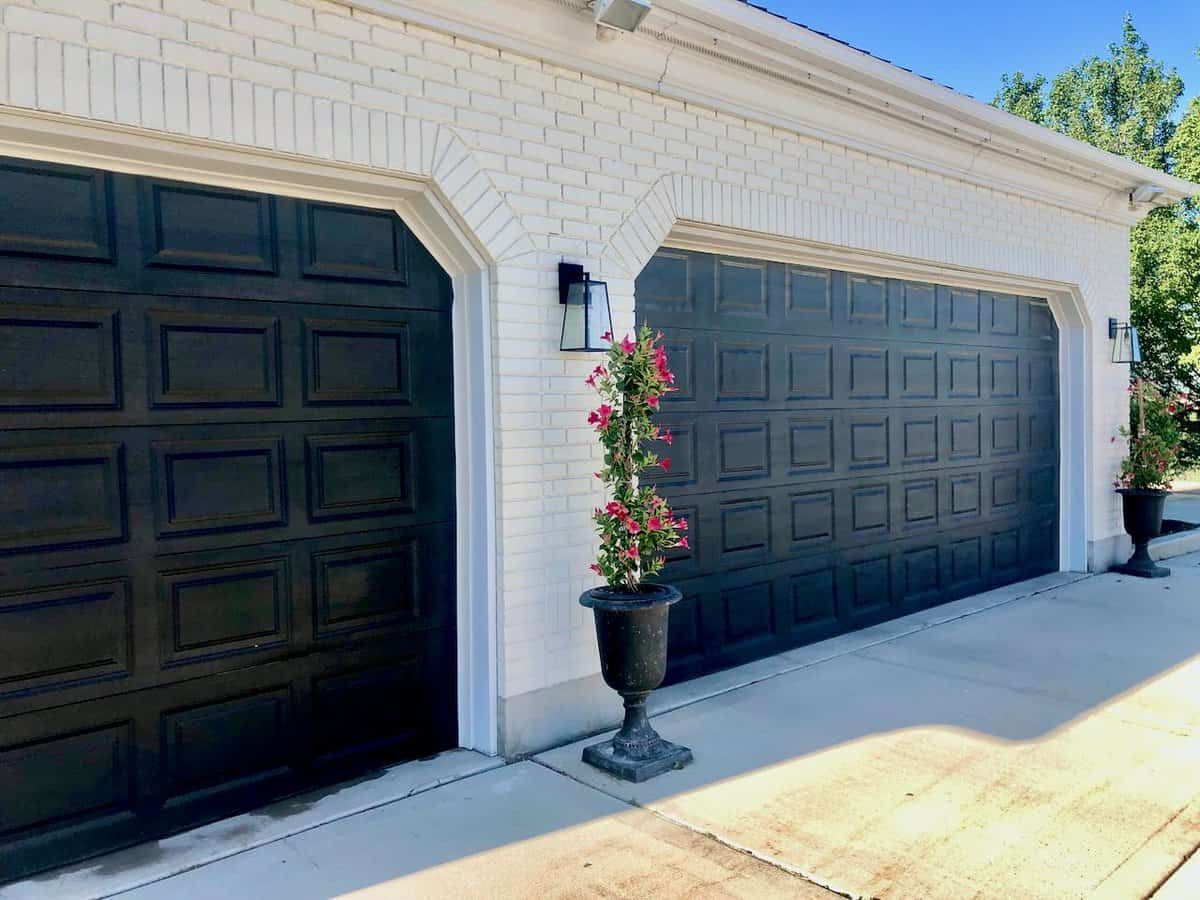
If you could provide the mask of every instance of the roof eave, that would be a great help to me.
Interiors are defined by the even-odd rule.
[[[1113,184],[1153,184],[1163,189],[1158,204],[1174,203],[1185,197],[1200,195],[1200,185],[1134,162],[1037,125],[813,31],[736,0],[655,0],[655,8],[679,18],[673,26],[677,33],[687,28],[685,22],[704,24],[738,38],[737,52],[744,55],[756,44],[764,53],[763,63],[774,67],[791,62],[798,76],[811,67],[819,68],[870,94],[886,94],[907,108],[894,107],[894,112],[931,125],[951,123],[956,131],[974,131],[966,138],[990,145],[991,149],[1013,153],[1028,162],[1041,163],[1088,180],[1099,178]]]

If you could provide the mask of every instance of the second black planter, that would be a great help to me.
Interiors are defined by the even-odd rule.
[[[621,729],[611,739],[586,747],[583,752],[583,761],[625,780],[640,782],[692,761],[691,749],[663,740],[650,724],[645,708],[648,695],[662,683],[666,672],[669,607],[681,599],[681,593],[672,586],[648,585],[641,593],[624,593],[605,588],[592,589],[580,596],[580,604],[593,610],[603,677],[607,685],[619,693],[624,701],[625,715]]]
[[[1138,577],[1150,578],[1167,577],[1171,569],[1156,564],[1149,554],[1147,543],[1161,533],[1165,500],[1170,492],[1163,490],[1152,490],[1123,488],[1116,491],[1122,496],[1124,528],[1134,542],[1134,553],[1125,564],[1114,567],[1114,571]]]

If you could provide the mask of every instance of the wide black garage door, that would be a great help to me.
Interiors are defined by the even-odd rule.
[[[380,762],[423,755],[456,744],[450,281],[394,214],[13,160],[0,160],[0,777],[0,879],[185,826]]]
[[[674,682],[1058,568],[1058,449],[1057,330],[1045,300],[688,251],[660,250],[636,281],[638,319],[663,330],[680,389],[664,407],[663,423],[673,430],[674,446],[655,448],[674,460],[669,475],[657,479],[664,494],[692,522],[692,552],[676,554],[662,576],[683,588],[686,600],[672,610],[669,679]]]

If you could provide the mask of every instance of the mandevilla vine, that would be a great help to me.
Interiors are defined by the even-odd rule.
[[[1180,457],[1181,432],[1178,422],[1178,414],[1196,407],[1187,395],[1164,392],[1156,386],[1139,379],[1135,386],[1129,387],[1131,426],[1119,428],[1119,436],[1128,440],[1128,452],[1121,464],[1114,487],[1143,490],[1170,490],[1173,478],[1179,474],[1181,467]]]
[[[590,568],[605,579],[611,589],[637,593],[645,580],[661,571],[664,551],[676,547],[688,548],[686,520],[675,517],[665,500],[650,486],[639,486],[638,479],[643,471],[653,466],[669,471],[671,461],[646,448],[653,441],[672,444],[672,435],[651,422],[663,397],[674,390],[675,377],[668,367],[665,350],[661,346],[662,333],[653,334],[644,324],[633,341],[627,336],[618,343],[609,332],[603,338],[611,343],[606,363],[596,367],[586,382],[600,394],[601,404],[588,417],[604,448],[604,467],[595,475],[602,480],[612,501],[593,512],[600,543],[597,560]]]

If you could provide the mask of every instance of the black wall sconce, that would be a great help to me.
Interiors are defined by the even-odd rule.
[[[1131,323],[1121,323],[1115,318],[1109,318],[1108,323],[1109,339],[1115,341],[1111,358],[1113,363],[1134,365],[1142,361],[1137,330]]]
[[[604,336],[609,334],[611,340],[612,324],[607,286],[605,282],[591,280],[589,273],[585,272],[582,265],[560,263],[559,268],[560,303],[565,305],[560,350],[578,352],[607,352],[610,348],[610,340],[605,340]]]

